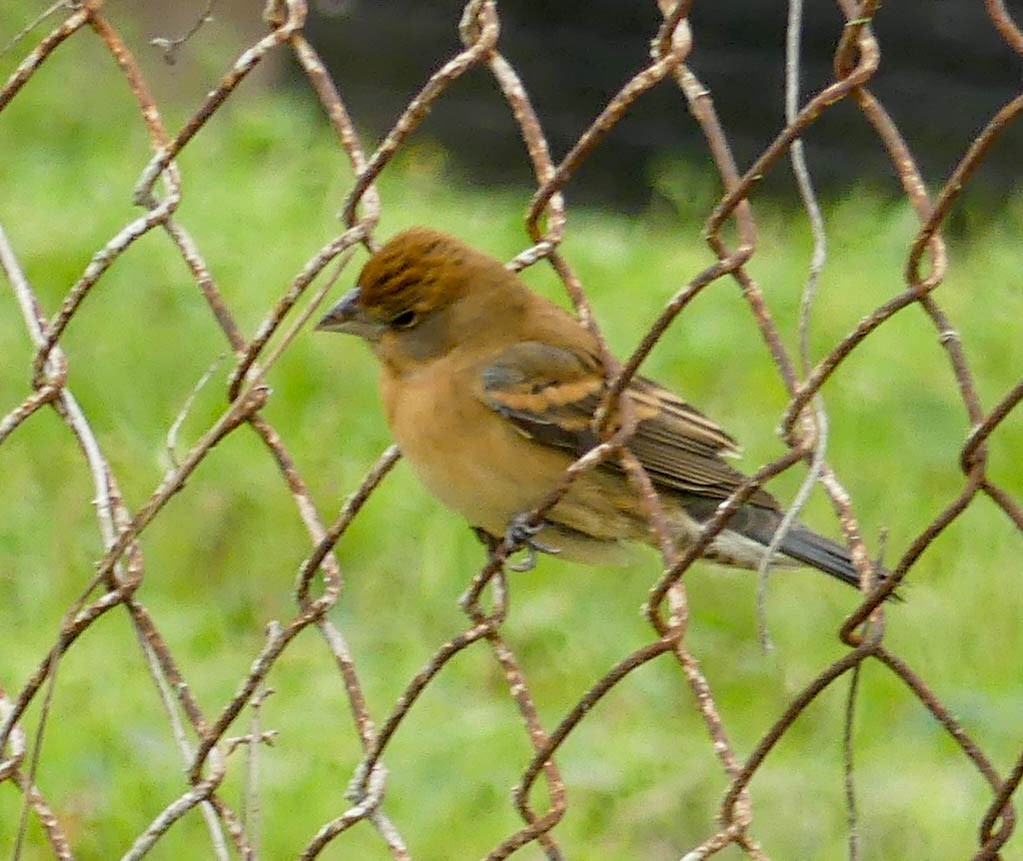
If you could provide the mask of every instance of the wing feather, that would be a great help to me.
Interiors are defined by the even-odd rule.
[[[577,457],[600,442],[592,427],[592,420],[606,389],[598,356],[535,341],[513,344],[482,370],[482,402],[509,420],[520,432],[542,444],[564,449]],[[721,458],[739,454],[738,443],[709,418],[649,379],[637,376],[626,390],[637,416],[637,426],[629,445],[657,487],[685,495],[725,499],[747,478]],[[774,509],[778,503],[764,491],[758,489],[750,501]],[[602,468],[621,472],[617,463],[606,463]]]

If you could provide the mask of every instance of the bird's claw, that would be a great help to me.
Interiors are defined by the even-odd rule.
[[[514,563],[508,563],[508,569],[517,572],[526,572],[532,570],[537,565],[537,556],[539,552],[555,555],[560,554],[560,549],[536,540],[535,536],[543,529],[546,524],[542,523],[538,525],[531,524],[528,514],[518,514],[513,517],[509,524],[507,535],[513,546],[517,549],[523,549],[526,555],[522,562]]]
[[[472,526],[472,531],[477,538],[485,547],[488,553],[493,554],[500,544],[500,540],[484,529],[480,527]]]
[[[538,552],[556,555],[562,551],[558,548],[538,541],[534,537],[548,524],[544,523],[537,525],[530,524],[530,515],[524,513],[513,516],[508,526],[507,537],[512,547],[511,554],[523,550],[527,554],[522,562],[514,563],[508,562],[507,567],[514,572],[528,572],[536,566]],[[471,527],[474,533],[487,549],[488,553],[493,554],[502,545],[503,541],[480,527]]]

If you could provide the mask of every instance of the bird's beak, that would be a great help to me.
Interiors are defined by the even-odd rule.
[[[316,330],[338,332],[356,335],[370,341],[378,341],[386,328],[386,324],[369,316],[358,306],[359,288],[355,287],[343,296],[326,314],[316,326]]]

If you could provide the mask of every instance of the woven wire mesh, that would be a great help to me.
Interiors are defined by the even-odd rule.
[[[17,401],[1,405],[0,446],[12,444],[53,413],[76,441],[91,487],[78,503],[93,510],[103,540],[93,568],[67,567],[79,595],[61,617],[34,620],[55,636],[31,669],[8,669],[0,682],[0,780],[19,792],[19,803],[3,811],[14,843],[21,844],[29,821],[54,857],[73,857],[82,836],[51,747],[75,712],[60,708],[62,688],[90,669],[73,660],[109,616],[121,617],[120,644],[144,658],[123,671],[149,674],[166,714],[166,734],[145,744],[177,750],[180,794],[163,803],[123,856],[140,858],[170,839],[180,819],[203,817],[211,856],[260,854],[260,768],[278,731],[260,721],[270,673],[301,649],[303,631],[316,633],[352,719],[343,730],[332,705],[310,698],[300,707],[323,710],[332,733],[346,732],[360,751],[347,785],[322,783],[338,810],[294,850],[303,859],[329,850],[412,858],[417,839],[388,814],[402,764],[387,756],[406,734],[404,753],[429,746],[430,727],[407,730],[420,701],[462,653],[486,654],[479,678],[503,680],[503,690],[484,688],[466,697],[511,697],[519,714],[502,713],[529,745],[512,767],[521,773],[509,802],[520,823],[484,854],[493,860],[531,851],[555,859],[566,854],[557,825],[572,810],[573,779],[559,768],[560,749],[591,722],[599,702],[650,662],[671,663],[671,697],[685,691],[706,732],[678,744],[710,746],[725,789],[719,811],[696,842],[664,849],[664,857],[705,858],[727,849],[755,859],[769,856],[757,837],[757,797],[749,786],[797,724],[836,682],[875,664],[926,709],[929,729],[946,733],[953,743],[956,769],[986,784],[987,808],[969,814],[976,830],[975,858],[997,858],[1016,828],[1013,800],[1023,773],[1023,749],[998,766],[929,680],[888,645],[898,614],[884,598],[904,581],[910,585],[920,557],[947,527],[983,497],[987,517],[1006,519],[1017,538],[1023,533],[1023,510],[1015,490],[993,479],[987,465],[987,444],[1018,414],[1023,382],[981,398],[962,339],[941,301],[949,254],[941,229],[987,152],[1023,109],[1023,93],[1005,104],[976,136],[937,193],[929,193],[907,142],[870,88],[881,54],[870,25],[878,3],[838,2],[847,22],[834,52],[834,81],[806,99],[790,91],[788,120],[751,166],[736,166],[710,91],[687,61],[700,33],[689,30],[689,3],[660,0],[661,26],[650,34],[650,53],[561,160],[554,159],[514,63],[503,55],[498,3],[469,1],[456,27],[464,47],[439,64],[378,146],[366,147],[339,89],[302,33],[308,9],[300,0],[267,4],[267,34],[237,55],[198,106],[179,124],[168,123],[116,18],[99,0],[54,5],[44,38],[25,33],[11,49],[25,54],[0,91],[0,113],[30,97],[32,81],[72,42],[88,41],[115,62],[122,87],[108,98],[132,100],[148,132],[151,156],[133,185],[136,213],[117,227],[52,309],[28,276],[19,245],[0,230],[0,261],[20,315],[33,348],[28,366],[5,360],[4,376],[30,380]],[[433,647],[431,658],[385,703],[366,694],[366,662],[349,646],[351,631],[367,621],[344,611],[348,592],[338,556],[364,507],[401,455],[388,447],[333,517],[317,505],[295,451],[302,443],[285,437],[271,418],[274,396],[268,377],[361,248],[379,247],[378,222],[388,203],[377,182],[404,149],[435,101],[450,97],[458,78],[473,69],[488,71],[514,119],[537,181],[523,225],[530,244],[509,264],[518,269],[548,263],[610,357],[581,279],[559,245],[572,231],[562,190],[637,99],[656,86],[677,90],[680,119],[700,125],[722,192],[700,228],[716,259],[702,271],[690,272],[627,360],[612,367],[609,400],[618,397],[644,360],[700,294],[718,284],[736,283],[789,400],[780,423],[787,453],[760,469],[707,524],[701,543],[680,555],[663,545],[663,572],[652,580],[644,609],[649,635],[556,713],[533,690],[546,666],[533,666],[509,625],[509,595],[526,586],[504,571],[510,540],[496,548],[482,569],[465,571],[465,629]],[[738,746],[693,649],[685,572],[757,484],[806,462],[808,487],[819,481],[833,504],[857,565],[865,577],[879,548],[864,544],[853,500],[824,455],[828,414],[816,395],[892,317],[922,310],[946,357],[943,383],[967,418],[971,431],[952,457],[963,473],[959,490],[888,563],[894,575],[885,587],[868,595],[837,632],[842,651],[797,685],[757,740]],[[188,227],[188,188],[178,164],[188,148],[203,148],[203,128],[246,94],[239,86],[258,65],[283,53],[290,54],[336,133],[336,150],[354,174],[340,203],[340,229],[314,250],[248,335],[205,249]],[[818,250],[823,234],[799,142],[819,118],[841,101],[855,106],[885,152],[919,223],[905,251],[904,283],[817,360],[788,347],[753,271],[759,246],[750,200],[762,177],[791,158]],[[306,535],[287,533],[298,565],[291,616],[269,625],[232,688],[199,699],[201,667],[185,666],[165,628],[174,608],[147,598],[146,530],[153,530],[225,441],[247,431],[259,441],[245,456],[276,472]],[[75,327],[133,246],[144,241],[184,265],[231,357],[226,406],[133,506],[141,479],[125,474],[100,399],[84,410],[73,389],[93,368],[76,368]],[[1023,56],[1023,35],[1000,2],[988,0],[985,11],[1010,50]],[[853,732],[846,730],[849,855],[858,858]],[[432,791],[465,801],[472,784],[450,773]],[[646,475],[626,454],[625,467],[646,492],[655,528],[658,508]],[[99,818],[136,802],[109,788]],[[572,468],[573,474],[614,453],[615,438]],[[813,319],[815,267],[800,312],[801,327]],[[225,493],[245,493],[238,475],[229,470],[217,474]],[[125,343],[106,345],[127,358],[140,335],[125,328]],[[119,707],[116,679],[108,679],[112,732]],[[992,316],[992,323],[1010,340],[1019,322]],[[789,46],[789,83],[797,79],[798,41]],[[220,536],[229,553],[254,536]],[[176,333],[162,349],[179,351],[188,333]],[[188,411],[165,425],[175,440]],[[402,619],[370,620],[397,632]],[[792,33],[798,33],[798,3],[791,3]],[[39,543],[62,541],[57,534],[33,536]],[[23,490],[7,484],[4,494],[14,500]],[[859,701],[849,697],[850,727]]]

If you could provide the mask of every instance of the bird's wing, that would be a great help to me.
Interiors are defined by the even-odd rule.
[[[599,359],[594,355],[535,341],[526,341],[511,346],[482,368],[482,399],[485,404],[512,422],[519,432],[540,443],[563,449],[578,457],[600,442],[592,427],[593,415],[601,402],[606,387]],[[628,445],[658,487],[696,496],[726,499],[746,478],[721,458],[739,453],[735,440],[705,416],[668,391],[645,378],[636,377],[627,389],[638,423]],[[773,508],[778,504],[764,491],[758,490],[750,501]],[[606,468],[620,470],[616,463],[607,463]]]

